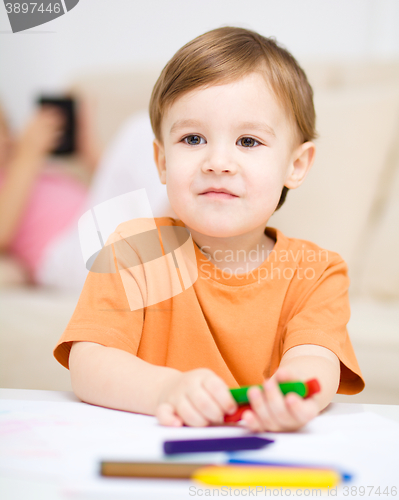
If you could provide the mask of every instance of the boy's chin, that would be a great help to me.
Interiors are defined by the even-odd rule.
[[[231,221],[216,221],[215,219],[207,221],[204,217],[200,222],[194,221],[186,221],[182,219],[188,229],[192,232],[194,232],[211,237],[218,238],[225,238],[237,236],[245,232],[245,229],[232,225]]]

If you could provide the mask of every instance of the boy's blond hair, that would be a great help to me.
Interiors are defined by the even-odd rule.
[[[149,106],[150,120],[155,137],[162,143],[163,141],[161,129],[162,119],[166,111],[179,97],[188,92],[202,87],[233,82],[255,71],[262,71],[276,96],[284,108],[296,131],[298,144],[315,139],[317,135],[315,128],[315,112],[313,102],[313,91],[304,72],[292,55],[273,40],[248,29],[227,26],[215,29],[202,34],[179,49],[163,69],[153,89]],[[276,211],[285,201],[288,188],[284,186]]]

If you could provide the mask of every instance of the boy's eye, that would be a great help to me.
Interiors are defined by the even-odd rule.
[[[196,145],[200,144],[201,139],[203,139],[203,138],[197,135],[190,135],[183,138],[183,141],[190,145]]]
[[[201,144],[201,140],[205,140],[203,138],[198,135],[188,135],[182,139],[186,144],[191,145],[197,145]],[[257,146],[261,143],[255,139],[251,137],[245,137],[240,139],[239,138],[238,144],[241,140],[243,146],[247,148],[250,148],[255,146],[255,142]]]
[[[251,137],[244,137],[240,139],[239,140],[238,142],[242,141],[242,145],[245,147],[253,147],[254,145],[254,143],[260,144],[259,141],[258,141]]]

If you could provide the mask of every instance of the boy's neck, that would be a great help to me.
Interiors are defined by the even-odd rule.
[[[215,266],[227,272],[234,273],[236,269],[245,269],[242,274],[249,272],[262,264],[274,247],[275,241],[265,234],[264,230],[260,233],[247,233],[243,235],[226,238],[218,238],[212,237],[193,231],[186,226],[190,230],[193,240],[198,247]]]

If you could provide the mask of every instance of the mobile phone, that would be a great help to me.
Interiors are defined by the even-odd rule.
[[[69,97],[60,97],[40,96],[37,101],[39,106],[47,105],[59,108],[63,113],[65,117],[65,124],[63,133],[57,146],[51,153],[53,155],[60,156],[73,154],[76,150],[76,104],[74,99]]]

